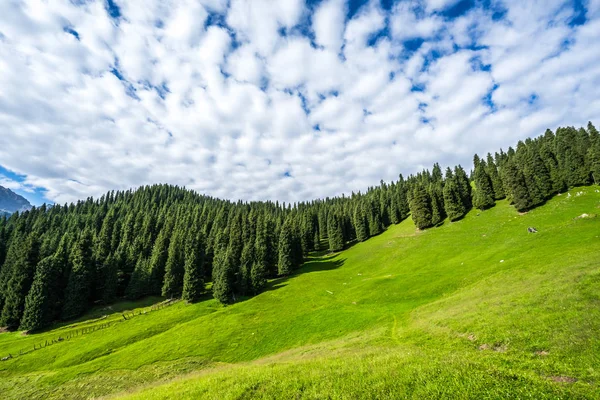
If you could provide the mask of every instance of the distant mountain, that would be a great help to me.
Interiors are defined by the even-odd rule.
[[[32,208],[32,206],[28,200],[7,188],[0,186],[0,216],[4,214],[11,214],[19,210],[19,212],[28,210]]]

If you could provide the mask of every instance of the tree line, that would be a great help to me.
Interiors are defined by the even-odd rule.
[[[586,128],[564,127],[518,143],[516,147],[482,157],[474,156],[473,169],[469,174],[459,165],[443,171],[437,162],[433,168],[390,183],[383,182],[363,193],[291,204],[275,202],[235,202],[204,196],[177,186],[165,185],[144,186],[136,190],[112,191],[97,199],[90,198],[71,204],[35,207],[28,211],[0,218],[0,325],[9,329],[38,330],[57,320],[78,317],[95,304],[109,304],[121,298],[136,299],[149,295],[158,295],[195,302],[209,292],[220,302],[226,304],[262,292],[270,278],[289,275],[302,264],[309,252],[321,250],[340,251],[350,242],[366,240],[410,216],[419,230],[442,224],[443,220],[458,221],[473,207],[484,210],[494,206],[497,200],[506,198],[519,212],[538,206],[554,195],[572,187],[600,183],[600,136],[590,122]]]

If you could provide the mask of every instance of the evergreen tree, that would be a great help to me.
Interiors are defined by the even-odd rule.
[[[104,289],[102,295],[102,299],[104,303],[109,304],[116,299],[118,282],[118,264],[117,257],[112,253],[105,259],[103,268],[104,274]]]
[[[25,298],[32,284],[36,266],[38,261],[40,244],[38,236],[36,232],[32,232],[24,242],[14,244],[19,247],[15,262],[12,266],[11,275],[4,292],[4,304],[0,321],[0,326],[5,326],[10,329],[15,329],[18,327],[25,308]]]
[[[164,280],[164,275],[169,253],[170,238],[171,232],[170,224],[167,224],[160,232],[153,246],[149,264],[149,293],[157,295],[161,293],[162,287]]]
[[[141,254],[137,262],[126,290],[126,298],[133,300],[138,299],[148,294],[148,280],[149,276],[148,267],[148,260],[146,259]]]
[[[443,192],[442,181],[435,181],[429,184],[429,193],[431,200],[431,205],[432,213],[431,222],[433,226],[437,225],[443,221],[446,216],[446,212],[444,208]]]
[[[491,180],[486,171],[486,163],[475,155],[475,161],[474,159],[475,169],[474,174],[475,190],[476,188],[473,198],[473,205],[479,209],[484,210],[494,206],[495,204],[494,198],[495,196]]]
[[[284,224],[280,233],[279,238],[278,255],[279,253],[278,270],[278,274],[282,276],[289,275],[292,271],[294,267],[293,244],[293,235],[291,223],[291,220],[288,219]]]
[[[320,251],[321,244],[320,240],[320,236],[318,231],[316,231],[314,232],[313,245],[313,249],[316,251]]]
[[[450,168],[446,169],[446,178],[443,191],[444,205],[450,221],[456,221],[462,218],[466,212],[465,207],[462,201],[459,186]]]
[[[183,237],[180,231],[176,230],[171,239],[168,251],[168,256],[165,268],[164,280],[162,290],[162,296],[170,298],[176,298],[181,296],[183,287],[184,265]]]
[[[507,187],[510,194],[510,198],[515,207],[518,211],[522,211],[526,210],[532,206],[532,201],[522,172],[515,164],[511,158],[506,164],[505,168],[504,177],[505,187]]]
[[[370,236],[374,236],[380,234],[383,229],[381,217],[379,211],[380,211],[377,203],[371,198],[367,198],[365,205],[367,206],[366,214],[367,218],[369,233]]]
[[[231,303],[234,299],[234,294],[233,290],[234,286],[234,268],[231,264],[230,248],[223,243],[223,240],[218,240],[219,242],[215,248],[213,267],[213,287],[212,289],[214,298],[223,304]]]
[[[202,250],[203,241],[200,233],[193,233],[188,240],[186,246],[184,270],[183,290],[182,297],[185,300],[189,302],[194,302],[198,300],[205,289],[203,265],[204,260],[203,249]]]
[[[94,267],[92,257],[92,237],[89,230],[85,230],[74,245],[70,256],[72,267],[65,293],[65,301],[62,312],[62,319],[70,319],[79,316],[87,309],[90,293]]]
[[[354,228],[355,226],[357,240],[364,241],[368,239],[368,230],[366,217],[364,214],[363,204],[359,203],[355,205],[354,216]]]
[[[597,185],[600,185],[600,135],[598,131],[593,124],[589,121],[587,128],[588,133],[590,138],[590,145],[587,156],[590,173],[592,178],[591,182]]]
[[[472,191],[471,187],[470,182],[466,173],[462,167],[459,165],[454,168],[454,175],[456,179],[457,185],[461,194],[461,197],[465,210],[468,211],[472,208]]]
[[[21,330],[36,331],[50,324],[54,316],[52,311],[53,303],[52,305],[53,296],[51,292],[56,289],[57,281],[60,276],[60,266],[56,265],[56,260],[53,256],[49,256],[40,261],[37,266],[33,282],[25,301],[25,308],[20,327]]]
[[[256,236],[254,248],[254,261],[251,268],[251,286],[254,293],[258,293],[266,284],[266,278],[269,270],[268,265],[269,259],[267,239],[267,225],[261,216],[257,221]]]
[[[254,241],[249,241],[244,244],[241,257],[239,269],[236,278],[236,282],[235,286],[238,293],[242,295],[247,295],[254,292],[252,285],[252,268],[255,262],[254,255]]]
[[[419,229],[424,229],[432,226],[432,209],[430,196],[421,183],[415,185],[410,202],[410,209],[412,217],[416,227]]]
[[[398,211],[400,215],[400,221],[401,221],[407,218],[410,212],[409,202],[407,196],[407,190],[406,183],[401,173],[399,176],[399,180],[397,184],[397,205]]]
[[[487,167],[486,172],[490,178],[494,194],[494,199],[498,200],[502,199],[506,197],[502,181],[493,157],[492,157],[491,153],[487,153],[487,161],[486,165]]]
[[[342,250],[344,247],[344,243],[342,229],[340,221],[338,217],[332,211],[328,216],[328,220],[327,227],[330,251],[334,252]]]

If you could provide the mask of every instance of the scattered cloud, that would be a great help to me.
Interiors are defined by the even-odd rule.
[[[580,125],[597,118],[600,107],[600,5],[597,0],[578,2],[562,0],[536,1],[496,0],[480,2],[449,0],[401,0],[386,8],[373,0],[356,10],[343,0],[326,0],[308,5],[299,0],[273,1],[266,0],[106,1],[56,2],[21,0],[0,3],[0,185],[60,203],[120,189],[161,182],[183,185],[207,194],[230,199],[295,201],[348,193],[431,166],[433,162],[470,165],[473,153],[492,151],[559,125]]]

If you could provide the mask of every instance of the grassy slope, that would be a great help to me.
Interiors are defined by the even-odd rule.
[[[273,281],[270,290],[246,301],[224,308],[209,300],[192,305],[181,303],[115,324],[109,328],[82,336],[0,363],[0,389],[7,398],[54,398],[99,396],[144,388],[184,374],[182,378],[162,386],[151,386],[132,397],[248,398],[257,397],[355,398],[359,396],[384,398],[457,396],[477,398],[516,395],[523,397],[597,397],[600,357],[600,218],[572,219],[579,215],[600,213],[600,196],[593,187],[572,191],[573,197],[561,196],[523,216],[504,202],[485,212],[472,211],[463,221],[417,233],[409,220],[338,255],[311,259],[295,277]],[[0,334],[0,357],[57,336],[57,330],[23,338],[17,333]],[[527,234],[528,225],[538,227],[538,234]],[[577,197],[575,191],[583,191],[585,195]]]

